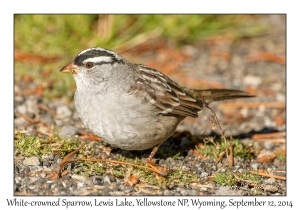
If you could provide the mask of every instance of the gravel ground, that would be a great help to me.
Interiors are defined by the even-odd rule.
[[[260,60],[255,56],[259,52],[266,52],[285,57],[285,19],[281,16],[266,16],[261,20],[274,26],[269,32],[261,36],[245,38],[237,42],[233,42],[227,39],[206,41],[193,46],[186,46],[182,50],[193,58],[180,66],[178,73],[170,75],[174,80],[189,87],[193,87],[194,83],[188,83],[192,80],[181,80],[183,74],[188,78],[198,79],[215,82],[207,85],[208,88],[221,84],[224,88],[241,89],[254,94],[258,97],[247,99],[241,99],[212,104],[211,106],[218,116],[221,125],[227,136],[239,137],[243,144],[254,144],[262,151],[258,156],[246,159],[234,158],[235,163],[233,168],[224,167],[225,160],[217,164],[214,159],[203,159],[193,153],[195,146],[192,142],[192,137],[215,135],[211,124],[201,112],[198,119],[187,118],[178,127],[178,132],[163,144],[160,150],[171,148],[180,152],[179,157],[175,158],[169,157],[159,152],[155,157],[156,162],[172,169],[180,167],[185,171],[196,175],[200,181],[181,186],[175,183],[164,187],[142,183],[138,183],[131,185],[126,184],[124,177],[118,177],[111,174],[92,175],[88,177],[81,174],[75,174],[72,169],[79,164],[70,164],[67,175],[55,180],[50,179],[47,173],[41,171],[50,171],[58,167],[63,157],[52,154],[46,154],[42,156],[25,157],[20,154],[15,155],[14,186],[15,195],[164,195],[168,196],[177,195],[255,195],[286,195],[286,181],[273,178],[264,178],[260,186],[254,187],[243,183],[234,187],[222,186],[212,181],[208,178],[217,172],[225,172],[229,170],[235,173],[241,173],[251,170],[263,170],[273,175],[285,176],[286,162],[276,158],[270,162],[259,162],[259,155],[263,156],[270,152],[285,148],[285,144],[277,144],[270,141],[258,142],[252,139],[254,133],[270,133],[280,131],[285,131],[285,107],[277,108],[270,105],[251,108],[247,106],[237,109],[228,109],[220,107],[220,104],[233,103],[253,103],[251,102],[285,104],[286,88],[286,72],[285,65],[270,55],[264,54],[264,60]],[[60,136],[72,136],[91,133],[83,127],[79,119],[73,104],[62,98],[49,101],[40,96],[28,94],[28,90],[33,90],[39,86],[33,82],[16,81],[15,85],[14,122],[15,130],[26,131],[26,135],[37,136],[47,136],[50,126],[61,129]],[[106,158],[116,159],[121,156],[129,158],[146,158],[150,151],[125,151],[115,148],[108,154]],[[102,141],[92,141],[95,148],[104,148]],[[24,118],[25,115],[39,123],[33,123]],[[88,139],[80,139],[88,143]],[[35,172],[35,176],[27,176]],[[153,59],[158,55],[152,54]],[[104,149],[99,149],[100,154]],[[263,57],[260,53],[259,59]]]

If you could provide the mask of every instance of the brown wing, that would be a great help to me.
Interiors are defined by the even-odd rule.
[[[136,81],[136,83],[131,87],[130,92],[140,97],[156,106],[161,110],[160,113],[163,114],[175,114],[185,116],[198,117],[197,112],[201,110],[201,102],[197,101],[194,97],[177,84],[160,72],[147,66],[141,65],[137,65],[139,72],[139,77]]]

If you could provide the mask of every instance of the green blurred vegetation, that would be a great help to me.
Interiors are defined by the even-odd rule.
[[[77,54],[79,50],[96,46],[102,46],[108,48],[116,48],[116,46],[123,44],[142,34],[148,34],[155,30],[161,30],[161,36],[179,44],[186,43],[191,43],[197,40],[207,38],[208,36],[222,34],[231,34],[237,37],[254,35],[266,27],[259,24],[253,24],[253,20],[256,16],[244,15],[15,15],[15,47],[23,51],[37,53],[44,55],[52,54],[71,53]]]
[[[221,156],[221,154],[225,152],[230,146],[231,144],[233,147],[233,155],[234,157],[238,157],[243,159],[250,158],[253,154],[252,150],[253,152],[254,148],[252,146],[242,144],[240,140],[236,139],[226,140],[226,142],[223,138],[221,141],[216,141],[212,138],[208,137],[209,138],[204,139],[204,143],[203,148],[198,148],[196,145],[197,152],[202,155],[206,157],[209,157],[217,159]]]
[[[51,70],[54,72],[46,78],[53,81],[53,87],[45,92],[45,96],[52,97],[58,97],[66,94],[70,87],[74,86],[71,76],[59,74],[59,70],[76,56],[82,50],[93,47],[101,47],[111,49],[117,51],[123,47],[128,48],[135,46],[146,40],[153,38],[165,39],[174,43],[180,46],[187,43],[192,44],[213,36],[228,35],[237,39],[241,37],[250,36],[262,33],[268,27],[258,22],[258,15],[95,15],[37,15],[24,14],[20,15],[15,15],[14,24],[15,22],[15,51],[19,51],[25,53],[30,53],[40,56],[59,56],[62,58],[57,61],[46,63],[39,63],[28,61],[15,61],[15,79],[19,80],[25,75],[31,75],[38,83],[46,83],[45,78],[41,77],[41,72]]]

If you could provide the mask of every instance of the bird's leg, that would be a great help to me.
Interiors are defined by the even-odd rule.
[[[163,143],[160,143],[154,147],[149,156],[147,159],[147,160],[146,164],[159,174],[164,176],[167,175],[168,171],[168,169],[166,168],[161,167],[157,164],[153,162],[152,163],[152,159],[161,145]]]
[[[160,143],[154,147],[149,156],[147,159],[147,162],[152,162],[152,163],[155,164],[155,163],[153,163],[152,161],[153,158],[157,151],[161,145],[163,143]]]

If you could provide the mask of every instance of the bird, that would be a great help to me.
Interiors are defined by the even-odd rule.
[[[60,70],[63,73],[71,74],[75,80],[76,88],[74,99],[75,106],[80,119],[85,127],[113,147],[120,148],[124,150],[142,150],[153,148],[147,160],[150,162],[161,144],[171,136],[180,122],[187,117],[191,117],[196,118],[205,105],[215,101],[219,101],[236,98],[253,97],[244,91],[228,89],[211,89],[197,90],[183,87],[158,70],[145,65],[132,63],[116,53],[110,50],[102,48],[90,48],[82,51],[76,56],[74,60]]]

